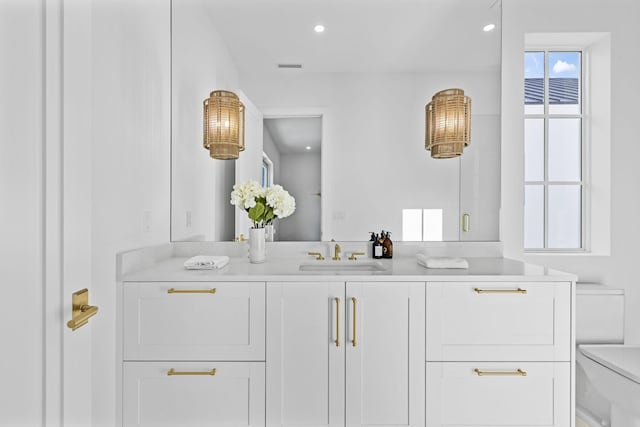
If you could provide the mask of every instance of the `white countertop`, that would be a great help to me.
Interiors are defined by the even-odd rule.
[[[360,271],[347,272],[343,271],[299,271],[300,264],[313,261],[312,257],[301,258],[297,257],[268,258],[264,264],[251,264],[246,257],[231,257],[229,264],[219,270],[187,270],[182,266],[187,257],[172,257],[154,264],[144,269],[123,276],[120,280],[128,282],[218,281],[326,281],[335,276],[340,281],[385,281],[401,279],[403,281],[490,281],[494,280],[531,281],[577,281],[577,276],[541,266],[529,264],[514,260],[502,258],[467,258],[469,269],[428,269],[417,264],[415,257],[407,257],[378,260],[386,267],[385,271],[366,272]],[[344,260],[345,265],[351,261]]]

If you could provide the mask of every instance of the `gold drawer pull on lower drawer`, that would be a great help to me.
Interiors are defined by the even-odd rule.
[[[168,376],[181,375],[205,375],[214,376],[216,373],[216,368],[214,368],[209,371],[175,371],[172,367],[167,373]]]
[[[169,294],[183,293],[187,293],[191,294],[192,293],[202,293],[215,294],[217,290],[216,288],[206,289],[200,290],[180,289],[171,288],[166,292]]]
[[[526,294],[528,290],[520,288],[514,289],[486,289],[474,288],[474,291],[479,294],[510,294],[514,293],[521,294]]]
[[[515,371],[483,371],[477,368],[473,371],[479,376],[527,376],[527,372],[520,369],[518,369]]]

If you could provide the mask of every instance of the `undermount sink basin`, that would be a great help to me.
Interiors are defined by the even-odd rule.
[[[328,260],[322,261],[313,261],[301,263],[299,269],[301,271],[314,271],[319,272],[323,271],[330,272],[366,272],[385,271],[386,269],[383,264],[377,261],[369,260],[355,260],[357,261],[344,260],[338,261]]]

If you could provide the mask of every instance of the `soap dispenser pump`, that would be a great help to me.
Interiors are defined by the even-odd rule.
[[[378,235],[376,233],[375,238],[375,239],[373,243],[373,258],[377,259],[381,259],[383,256],[383,245]]]

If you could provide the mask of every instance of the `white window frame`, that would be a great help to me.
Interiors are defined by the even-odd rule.
[[[524,253],[586,253],[588,246],[588,220],[589,194],[587,180],[589,173],[589,159],[588,128],[587,124],[588,118],[588,94],[585,90],[587,78],[586,67],[588,53],[583,47],[567,46],[548,48],[543,47],[527,46],[524,53],[544,53],[544,87],[543,114],[530,114],[524,113],[523,124],[528,119],[543,119],[544,127],[544,181],[530,181],[524,180],[523,191],[529,185],[542,185],[544,197],[544,225],[543,248],[524,248]],[[581,185],[581,226],[580,247],[574,248],[548,248],[548,213],[548,189],[550,185]],[[581,120],[581,133],[580,137],[581,149],[581,181],[548,181],[548,131],[550,118],[577,118]],[[555,52],[580,52],[580,86],[579,90],[580,114],[549,114],[549,66],[548,55]]]
[[[262,152],[262,168],[266,169],[267,175],[267,180],[265,188],[266,188],[270,187],[274,185],[274,165],[273,163],[266,153]],[[262,173],[261,175],[261,180],[262,178]]]

